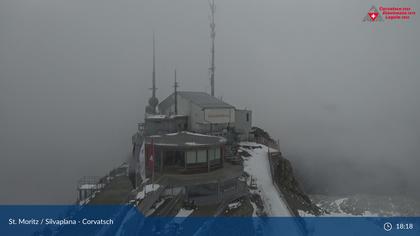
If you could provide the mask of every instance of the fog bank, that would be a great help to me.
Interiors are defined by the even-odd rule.
[[[279,140],[285,156],[289,158],[309,189],[313,191],[352,192],[368,191],[385,192],[407,191],[418,192],[420,140],[420,49],[418,45],[420,31],[418,15],[406,22],[365,23],[361,21],[373,3],[363,1],[243,1],[216,1],[216,95],[239,108],[253,109],[253,121]],[[161,101],[172,91],[173,69],[177,69],[180,90],[210,91],[208,71],[210,47],[208,1],[183,0],[101,1],[4,0],[0,2],[0,184],[1,188],[0,203],[67,203],[75,200],[75,188],[78,179],[85,175],[101,175],[121,163],[130,150],[131,134],[136,130],[136,123],[142,120],[144,108],[150,95],[151,73],[152,33],[155,32],[157,40],[157,95]],[[404,5],[420,10],[418,1],[404,1]]]

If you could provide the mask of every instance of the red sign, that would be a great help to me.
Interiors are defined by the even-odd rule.
[[[372,20],[373,21],[377,18],[378,14],[377,12],[369,12],[368,14]]]
[[[155,156],[155,151],[154,142],[155,141],[151,140],[151,143],[145,145],[145,160],[147,164],[147,167],[151,170],[155,169],[154,168]]]

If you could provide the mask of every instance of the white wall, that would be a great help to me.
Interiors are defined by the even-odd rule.
[[[229,123],[232,127],[235,122],[235,108],[208,108],[204,110],[202,108],[186,99],[181,96],[178,96],[178,115],[188,115],[188,128],[193,131],[205,132],[210,130],[209,124],[213,124],[215,129],[220,126],[226,125]],[[171,104],[170,107],[159,112],[166,115],[174,114],[175,108],[174,104]]]
[[[235,122],[235,110],[232,108],[216,108],[210,109],[208,108],[204,110],[204,120],[209,123],[214,124],[233,123]]]
[[[240,133],[240,137],[242,141],[243,140],[247,139],[252,126],[252,112],[249,110],[237,110],[239,109],[235,110],[235,125],[236,131]],[[247,121],[247,113],[249,118]]]

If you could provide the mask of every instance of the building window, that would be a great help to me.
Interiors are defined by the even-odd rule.
[[[207,161],[207,154],[206,150],[198,150],[197,155],[197,163],[206,163]]]
[[[219,158],[220,160],[220,155],[221,157],[220,152],[220,148],[215,148],[214,151],[215,152],[214,159],[218,160]]]
[[[210,161],[216,160],[220,160],[221,156],[220,148],[218,147],[214,148],[212,148],[208,150],[209,160]]]
[[[215,158],[215,148],[212,148],[208,150],[209,160],[210,161],[214,160]]]
[[[186,160],[187,164],[191,164],[196,163],[196,151],[187,151],[186,154]]]
[[[249,117],[250,119],[249,114],[249,113],[246,113],[246,121],[249,122]]]

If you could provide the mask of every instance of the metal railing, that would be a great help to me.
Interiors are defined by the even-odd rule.
[[[79,180],[77,186],[78,194],[78,198],[77,200],[79,203],[86,200],[90,198],[98,191],[102,190],[104,187],[106,183],[103,183],[102,178],[101,178],[97,176],[85,176]]]

